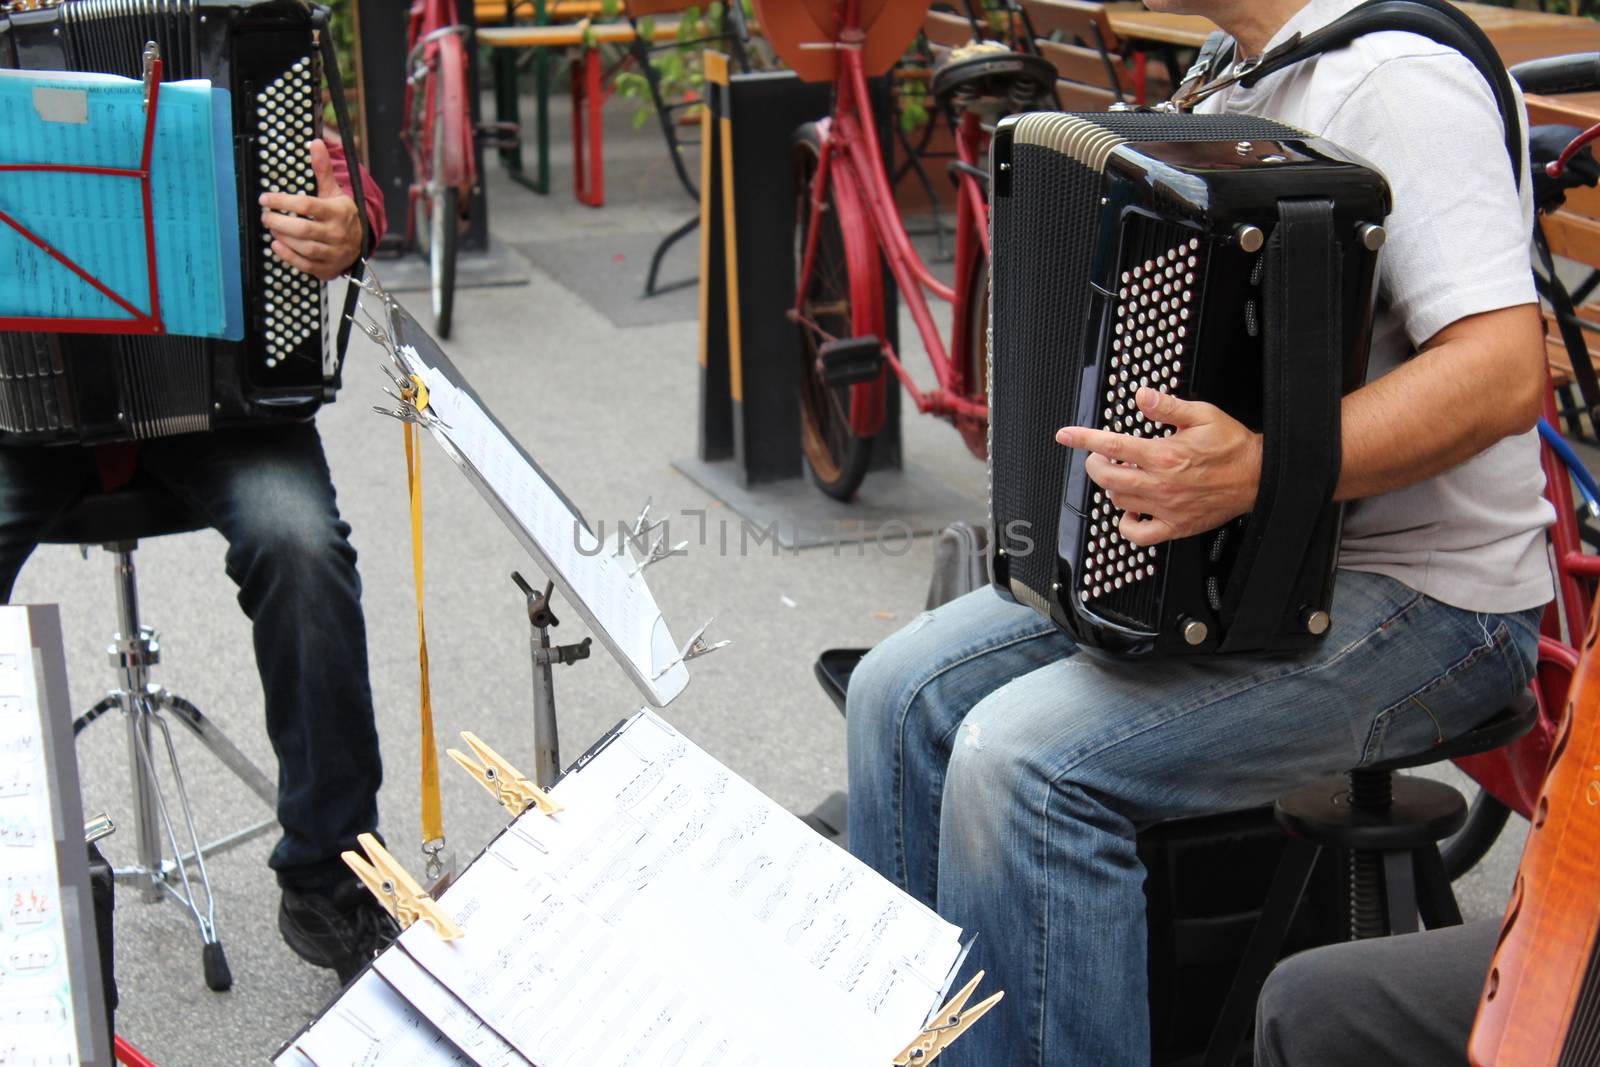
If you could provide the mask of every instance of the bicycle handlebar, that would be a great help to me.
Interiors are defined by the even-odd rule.
[[[1514,66],[1508,71],[1525,92],[1546,95],[1600,91],[1600,52],[1587,52],[1529,60]]]

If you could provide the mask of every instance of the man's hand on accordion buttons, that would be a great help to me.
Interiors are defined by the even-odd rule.
[[[1262,454],[1260,436],[1210,403],[1187,401],[1144,387],[1136,394],[1139,408],[1150,421],[1176,427],[1171,437],[1142,437],[1082,427],[1065,427],[1056,434],[1057,443],[1089,452],[1084,469],[1091,479],[1107,491],[1113,505],[1123,511],[1118,532],[1137,545],[1151,545],[1203,532],[1249,511],[1254,505],[1260,477]]]
[[[318,188],[315,197],[273,192],[260,197],[263,223],[273,235],[272,250],[283,261],[326,282],[344,273],[357,259],[361,251],[362,235],[356,204],[336,179],[327,146],[320,139],[310,142],[309,153]]]

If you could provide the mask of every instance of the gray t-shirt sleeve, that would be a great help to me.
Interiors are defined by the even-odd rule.
[[[1446,326],[1471,315],[1535,302],[1536,296],[1530,272],[1531,191],[1524,186],[1519,195],[1505,148],[1499,114],[1485,80],[1465,58],[1454,52],[1388,57],[1375,66],[1329,117],[1322,135],[1380,161],[1391,188],[1395,207],[1386,223],[1388,238],[1380,262],[1380,292],[1399,319],[1412,345],[1420,346]]]

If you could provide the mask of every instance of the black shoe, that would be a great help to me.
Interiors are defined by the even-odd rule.
[[[283,889],[278,920],[279,929],[287,945],[299,956],[314,965],[334,969],[343,985],[355,977],[374,956],[388,946],[400,933],[400,927],[360,882],[350,879],[324,893],[301,892]]]

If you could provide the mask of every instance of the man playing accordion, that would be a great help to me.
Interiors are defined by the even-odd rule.
[[[1514,179],[1494,98],[1479,71],[1459,53],[1412,34],[1385,32],[1205,100],[1197,111],[1270,117],[1341,145],[1380,169],[1392,190],[1368,380],[1342,402],[1342,466],[1335,499],[1348,502],[1329,633],[1316,650],[1292,657],[1206,656],[1126,661],[1084,651],[1048,619],[985,588],[915,620],[865,658],[849,684],[850,841],[853,852],[961,926],[981,931],[971,960],[1008,994],[989,1019],[944,1055],[954,1065],[1148,1064],[1149,1058],[1144,901],[1134,834],[1142,824],[1264,805],[1306,780],[1426,748],[1480,724],[1529,683],[1540,611],[1552,593],[1542,529],[1549,523],[1534,427],[1544,382],[1542,325],[1529,269],[1531,197]],[[1063,426],[1059,445],[1091,453],[1085,469],[1121,513],[1120,534],[1141,546],[1207,531],[1252,510],[1261,476],[1261,437],[1217,408],[1142,389],[1136,402],[1149,419],[1178,429],[1165,439]],[[1345,14],[1356,0],[1149,0],[1152,8],[1206,15],[1233,37],[1242,60]]]

